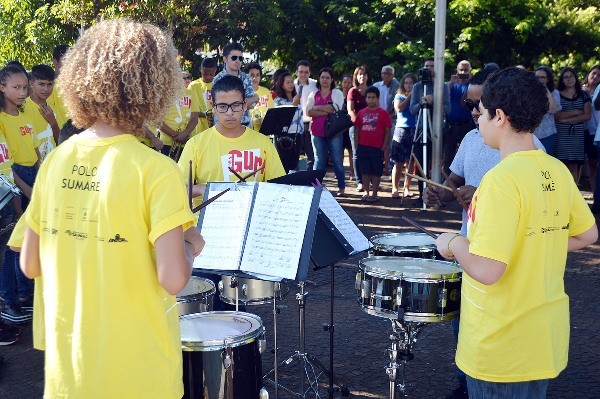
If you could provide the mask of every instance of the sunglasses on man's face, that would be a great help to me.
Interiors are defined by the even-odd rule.
[[[471,112],[474,110],[472,109],[477,109],[478,112],[481,112],[479,107],[480,103],[480,100],[474,101],[470,99],[466,98],[468,99],[464,99],[463,102],[469,111]]]
[[[243,62],[243,56],[242,56],[233,55],[229,57],[232,61],[236,61],[238,60]]]

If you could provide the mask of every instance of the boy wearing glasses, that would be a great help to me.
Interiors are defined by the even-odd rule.
[[[216,75],[213,81],[213,85],[226,76],[230,75],[238,77],[242,80],[244,89],[246,105],[241,122],[245,126],[251,127],[251,118],[248,110],[253,108],[258,99],[258,97],[254,91],[252,79],[249,75],[241,70],[244,59],[243,58],[243,48],[241,44],[234,42],[226,45],[222,50],[224,67],[223,70]],[[219,114],[214,114],[215,124]]]
[[[244,93],[244,85],[240,79],[234,76],[228,75],[214,83],[212,88],[213,110],[215,117],[216,125],[190,139],[185,146],[178,164],[187,181],[189,173],[190,161],[192,162],[192,196],[196,198],[194,207],[204,194],[207,182],[235,182],[239,180],[235,173],[244,177],[264,167],[261,171],[247,178],[247,182],[258,181],[264,182],[277,177],[283,176],[285,172],[277,151],[268,137],[245,126],[241,122],[243,113],[247,110]],[[213,311],[234,310],[234,307],[227,305],[216,295],[213,304]],[[220,282],[220,276],[208,273],[201,273],[197,276],[208,278],[216,284]]]
[[[217,117],[215,126],[192,138],[187,142],[179,160],[179,165],[186,178],[189,173],[189,163],[191,159],[193,166],[193,179],[196,183],[192,191],[194,197],[203,196],[206,182],[225,181],[238,181],[238,177],[232,172],[230,168],[238,174],[244,176],[263,167],[265,168],[246,181],[265,181],[282,176],[285,172],[276,149],[267,137],[247,127],[242,124],[242,116],[247,110],[243,81],[234,76],[228,75],[213,84],[212,92],[213,104],[213,112]]]

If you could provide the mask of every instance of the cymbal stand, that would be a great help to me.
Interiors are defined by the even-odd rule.
[[[398,387],[402,397],[406,397],[406,386],[405,373],[406,363],[414,358],[414,354],[411,351],[411,349],[417,341],[417,337],[421,329],[426,323],[406,322],[402,320],[391,320],[393,332],[390,334],[391,346],[387,351],[390,361],[385,369],[389,380],[389,398],[394,399],[396,386]],[[398,373],[400,372],[401,376],[401,381],[397,384]]]

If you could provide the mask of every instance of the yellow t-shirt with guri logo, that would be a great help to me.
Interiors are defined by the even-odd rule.
[[[154,248],[154,243],[159,236],[179,226],[186,229],[192,226],[194,218],[189,208],[183,177],[172,160],[140,144],[134,136],[125,134],[104,139],[90,139],[75,135],[50,153],[40,169],[26,216],[27,225],[39,235],[44,311],[42,334],[45,345],[45,397],[104,398],[180,398],[183,394],[181,344],[176,298],[165,291],[158,281]]]
[[[186,87],[184,95],[177,99],[175,103],[168,112],[165,118],[164,123],[172,129],[172,130],[181,132],[185,130],[191,117],[192,113],[199,113],[199,102],[194,92]],[[166,145],[171,146],[174,141],[172,137],[161,131],[160,136],[161,141]]]
[[[504,274],[496,283],[489,285],[480,284],[464,271],[461,292],[461,315],[458,347],[456,355],[457,367],[473,378],[494,382],[515,382],[555,378],[567,365],[569,341],[569,299],[564,289],[564,275],[567,253],[568,238],[583,233],[593,226],[595,219],[573,180],[572,175],[562,162],[540,150],[516,152],[508,156],[486,174],[474,195],[468,214],[468,236],[471,253],[507,264]]]
[[[39,160],[35,150],[40,144],[37,133],[34,129],[33,123],[29,115],[21,112],[16,116],[10,115],[4,112],[0,112],[0,132],[2,132],[7,140],[14,163],[25,166],[34,166]]]
[[[24,103],[24,112],[33,125],[33,130],[37,136],[39,143],[38,151],[40,155],[42,162],[51,150],[57,147],[54,138],[52,128],[40,112],[39,109],[39,105],[30,98]],[[55,117],[58,122],[58,116],[52,105],[48,104],[54,112]]]
[[[277,151],[267,136],[247,128],[241,136],[236,138],[228,138],[219,133],[215,126],[194,137],[187,142],[182,153],[178,164],[182,173],[186,176],[186,182],[189,174],[189,162],[192,161],[193,180],[199,184],[210,182],[235,181],[239,179],[229,170],[230,166],[236,173],[244,176],[264,166],[263,170],[247,180],[248,182],[255,181],[265,181],[285,175],[285,171],[283,167]]]
[[[206,113],[209,109],[212,113],[212,95],[211,91],[212,87],[212,82],[205,82],[200,78],[190,83],[188,89],[192,90],[196,95],[199,101],[199,112]],[[206,130],[210,127],[207,117],[199,117],[198,124],[191,137]]]

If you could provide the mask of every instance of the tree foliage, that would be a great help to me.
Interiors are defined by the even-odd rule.
[[[54,45],[62,42],[73,43],[82,28],[89,27],[101,18],[127,17],[150,22],[171,30],[186,66],[195,74],[202,54],[218,54],[221,47],[231,40],[242,42],[246,48],[271,65],[285,66],[291,69],[299,59],[309,59],[315,70],[324,66],[333,66],[339,73],[351,71],[361,63],[375,70],[388,63],[396,66],[399,74],[421,67],[423,57],[433,54],[435,22],[435,0],[125,0],[121,1],[107,0],[0,0],[0,28],[4,34],[0,49],[0,60],[17,59],[29,67],[35,63],[48,62]],[[445,63],[450,72],[460,59],[469,59],[475,67],[481,67],[483,63],[493,61],[505,66],[521,64],[531,69],[543,63],[557,71],[567,64],[584,73],[590,66],[600,62],[600,14],[595,0],[476,0],[466,1],[448,0]]]

